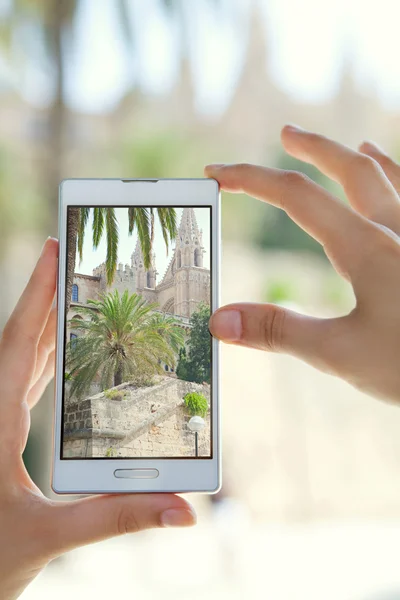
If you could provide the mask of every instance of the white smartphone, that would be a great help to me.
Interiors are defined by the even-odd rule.
[[[52,487],[56,493],[187,492],[217,492],[220,486],[219,379],[218,343],[208,332],[208,319],[219,303],[220,221],[219,185],[213,179],[162,179],[158,180],[70,179],[60,184],[58,311],[53,478]]]

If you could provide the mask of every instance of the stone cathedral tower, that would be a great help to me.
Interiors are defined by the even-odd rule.
[[[175,252],[176,256],[176,268],[197,266],[195,267],[203,267],[203,257],[204,249],[202,243],[202,232],[198,227],[195,215],[193,208],[184,208],[176,242],[176,248]]]
[[[149,270],[145,270],[142,251],[138,239],[135,250],[131,256],[131,265],[132,269],[135,269],[136,275],[136,288],[139,292],[145,288],[155,289],[156,285],[156,279],[157,273],[155,267],[155,257],[153,252],[152,259],[152,263]]]
[[[202,233],[198,226],[194,208],[184,208],[182,214],[175,245],[175,249],[165,274],[155,289],[155,299],[163,312],[189,318],[196,310],[200,303],[210,304],[210,270],[203,267],[203,255],[205,251],[203,246]],[[145,290],[145,296],[149,297],[150,290]]]
[[[202,232],[198,226],[193,208],[184,208],[176,242],[175,257],[175,268],[176,288],[175,309],[176,313],[185,316],[189,316],[193,313],[200,301],[205,301],[209,303],[209,274],[208,270],[203,269],[203,259],[204,249],[202,241]]]

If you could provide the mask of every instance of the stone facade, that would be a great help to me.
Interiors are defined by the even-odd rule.
[[[74,299],[75,302],[81,304],[86,304],[89,299],[94,299],[98,297],[98,293],[101,289],[101,278],[95,275],[93,276],[75,273],[74,276],[74,283],[77,287],[77,295]]]
[[[195,455],[195,434],[187,428],[190,417],[184,403],[184,396],[189,392],[197,392],[203,394],[210,405],[210,387],[206,384],[197,384],[169,377],[162,377],[152,386],[144,388],[136,388],[128,382],[112,389],[121,393],[118,399],[110,398],[103,392],[76,402],[71,400],[65,404],[63,458],[86,457],[178,457]],[[205,418],[205,427],[199,434],[199,456],[211,456],[210,416],[209,412]]]

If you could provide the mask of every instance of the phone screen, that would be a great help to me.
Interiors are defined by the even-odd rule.
[[[66,313],[64,343],[63,430],[61,459],[212,458],[212,421],[211,417],[212,345],[208,327],[212,293],[211,206],[134,206],[68,206],[67,214]]]

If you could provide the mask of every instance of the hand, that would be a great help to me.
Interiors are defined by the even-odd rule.
[[[154,527],[192,525],[195,521],[193,510],[185,500],[172,494],[105,495],[81,499],[71,502],[56,502],[45,498],[29,477],[23,464],[22,453],[26,444],[30,423],[29,409],[37,402],[53,375],[56,313],[52,305],[55,293],[57,265],[58,241],[50,238],[45,243],[40,259],[24,292],[3,332],[0,342],[0,600],[15,598],[50,560],[76,547],[118,535]]]
[[[322,136],[308,132],[296,127],[286,126],[282,132],[283,146],[289,154],[312,164],[343,186],[351,206],[347,206],[301,173],[265,168],[247,164],[229,165],[209,165],[205,171],[206,175],[217,179],[222,189],[231,192],[243,192],[283,209],[300,226],[322,244],[327,255],[335,269],[352,284],[357,304],[348,315],[330,319],[319,319],[301,315],[274,305],[237,303],[219,309],[211,318],[210,327],[212,334],[228,343],[271,351],[289,353],[323,371],[343,378],[359,389],[393,402],[400,402],[400,246],[398,236],[400,232],[400,167],[373,144],[364,143],[357,152]]]

